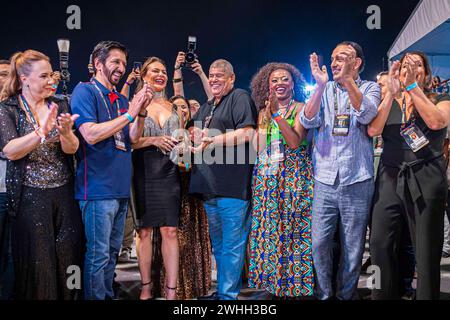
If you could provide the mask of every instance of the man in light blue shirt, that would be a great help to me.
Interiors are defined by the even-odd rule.
[[[334,81],[329,81],[326,67],[319,68],[317,54],[312,54],[310,58],[312,73],[317,83],[317,87],[309,102],[300,114],[300,120],[305,129],[314,129],[314,141],[313,156],[315,184],[312,225],[312,243],[313,257],[316,273],[316,296],[323,300],[336,298],[342,300],[349,300],[355,297],[359,276],[374,186],[373,141],[367,134],[367,125],[375,118],[381,97],[380,87],[374,82],[364,81],[358,76],[364,69],[364,56],[362,48],[354,42],[343,42],[333,50],[331,67]],[[338,269],[336,291],[333,293],[333,241],[338,225],[341,243],[341,262]]]

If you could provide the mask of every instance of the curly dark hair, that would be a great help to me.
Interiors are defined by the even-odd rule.
[[[293,79],[294,83],[294,99],[299,102],[304,102],[306,98],[305,91],[305,85],[306,83],[303,76],[299,70],[294,66],[287,63],[283,63],[273,62],[267,64],[260,69],[252,78],[251,85],[252,97],[256,104],[259,109],[263,109],[265,107],[265,103],[268,99],[270,90],[269,87],[269,78],[271,74],[275,71],[280,69],[288,71],[291,75]]]

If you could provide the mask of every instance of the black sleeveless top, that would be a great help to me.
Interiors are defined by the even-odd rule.
[[[402,114],[401,107],[395,99],[392,106],[385,126],[382,135],[384,146],[383,153],[381,157],[382,163],[392,166],[398,166],[405,162],[407,163],[419,161],[428,161],[433,159],[442,155],[444,142],[447,134],[447,128],[435,131],[430,129],[416,111],[416,117],[415,124],[423,133],[429,141],[429,144],[414,154],[400,133],[402,122]],[[443,101],[450,101],[450,95],[443,94],[436,97],[436,104]]]

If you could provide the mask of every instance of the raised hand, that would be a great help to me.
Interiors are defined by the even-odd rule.
[[[175,65],[175,69],[179,69],[181,66],[181,65],[185,63],[185,56],[186,56],[184,52],[179,52],[176,59]]]
[[[133,70],[128,76],[126,82],[130,84],[130,85],[134,83],[136,80],[136,79],[140,78],[140,71],[137,69],[133,69]]]
[[[272,91],[269,95],[268,101],[266,101],[266,107],[271,115],[275,114],[279,109],[279,103],[275,93]]]
[[[197,59],[195,62],[195,63],[192,64],[191,67],[194,72],[199,75],[203,74],[204,72],[201,65]]]
[[[41,122],[41,126],[40,131],[41,129],[43,136],[48,136],[48,135],[52,129],[56,126],[56,122],[58,111],[58,106],[56,103],[52,102],[46,113],[46,114]]]
[[[346,81],[353,80],[353,74],[355,69],[356,63],[356,52],[354,48],[350,46],[348,46],[348,47],[338,54],[337,58],[341,60],[343,63],[343,65],[339,74],[335,78],[336,81]]]
[[[320,69],[318,61],[318,57],[316,53],[314,53],[310,55],[310,65],[312,74],[316,82],[319,86],[322,86],[326,84],[329,80],[329,78],[326,66],[324,64]]]
[[[391,93],[393,97],[397,97],[399,95],[401,86],[400,83],[400,67],[401,65],[399,61],[395,61],[392,65],[390,71],[389,70],[388,85],[388,89],[390,93]]]
[[[406,75],[405,80],[403,84],[406,87],[411,85],[415,82],[417,81],[418,69],[418,68],[420,61],[415,59],[412,55],[407,55],[404,63],[406,70]]]
[[[146,83],[144,83],[144,85],[142,89],[135,95],[133,99],[130,103],[129,111],[128,112],[132,115],[130,116],[135,117],[150,104],[154,96],[154,92],[152,88]]]
[[[65,136],[69,135],[72,131],[73,126],[75,121],[80,116],[78,114],[72,115],[68,113],[64,113],[66,114],[60,114],[60,115],[57,119],[57,123],[56,127],[58,131],[58,132],[61,136]]]

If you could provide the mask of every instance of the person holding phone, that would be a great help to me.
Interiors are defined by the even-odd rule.
[[[121,93],[123,95],[129,99],[130,97],[130,91],[131,87],[136,81],[140,79],[141,73],[142,63],[140,62],[134,62],[132,71],[128,76],[126,81],[122,88]]]

